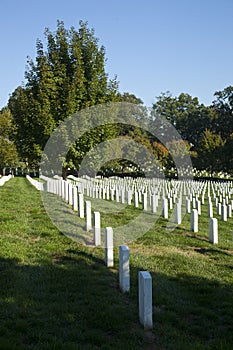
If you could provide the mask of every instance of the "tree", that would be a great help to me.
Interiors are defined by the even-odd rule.
[[[213,118],[213,112],[211,108],[200,104],[197,97],[192,97],[188,94],[182,93],[177,97],[172,97],[171,92],[161,93],[153,107],[152,120],[152,124],[159,120],[162,117],[166,118],[176,129],[180,135],[182,139],[188,141],[190,145],[194,148],[197,146],[202,134],[206,128],[210,128],[211,121]]]
[[[201,138],[200,143],[198,147],[198,157],[197,161],[199,164],[199,168],[208,170],[212,172],[215,171],[223,170],[224,168],[225,163],[224,152],[224,147],[227,141],[223,139],[220,134],[215,134],[213,133],[209,130],[205,130]]]
[[[223,91],[219,91],[215,92],[214,96],[216,96],[216,98],[213,102],[212,108],[214,109],[217,114],[216,118],[215,118],[213,126],[214,132],[219,133],[220,133],[222,137],[228,139],[233,132],[233,86],[227,86]]]
[[[27,69],[25,73],[26,83],[15,90],[9,100],[9,107],[12,113],[17,129],[17,146],[22,157],[32,166],[37,165],[40,161],[43,149],[49,137],[54,129],[63,121],[68,117],[80,110],[94,105],[111,101],[117,100],[117,93],[118,85],[116,78],[109,80],[105,68],[105,50],[103,46],[99,47],[97,38],[95,37],[93,29],[89,29],[87,23],[80,21],[80,27],[77,31],[73,26],[70,30],[66,30],[63,22],[58,21],[56,33],[52,33],[48,28],[45,33],[47,47],[45,50],[42,41],[37,40],[37,54],[35,62],[29,59]],[[65,166],[75,166],[76,160],[80,155],[76,142],[68,156]],[[86,141],[90,143],[90,138],[87,136]],[[88,149],[89,144],[85,144],[85,149]]]
[[[13,121],[12,116],[9,110],[10,109],[4,108],[0,113],[0,167],[4,176],[5,172],[5,168],[7,167],[11,167],[10,168],[18,164],[18,156],[17,152],[16,147],[13,140],[14,138],[15,128],[13,124]]]

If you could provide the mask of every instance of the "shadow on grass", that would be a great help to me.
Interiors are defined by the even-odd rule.
[[[228,350],[232,349],[233,337],[233,299],[231,286],[196,276],[181,274],[171,277],[157,272],[152,273],[153,283],[154,332],[144,333],[138,323],[137,297],[138,293],[137,279],[139,270],[144,269],[131,263],[131,293],[123,295],[119,290],[117,269],[107,269],[102,260],[94,255],[94,251],[68,249],[62,254],[57,253],[52,255],[50,261],[43,262],[39,265],[24,265],[16,259],[0,259],[0,281],[1,285],[0,300],[0,349],[41,349],[123,349],[194,349],[221,349]]]
[[[218,255],[231,256],[231,254],[225,251],[219,250],[221,249],[207,248],[195,248],[194,251],[196,251],[198,253],[205,255]]]
[[[53,254],[49,263],[45,262],[35,266],[23,265],[16,259],[0,259],[0,282],[1,286],[0,297],[0,349],[39,349],[124,349],[143,349],[143,333],[138,321],[136,302],[129,304],[127,297],[119,292],[116,281],[116,274],[109,270],[97,259],[90,254],[82,252],[71,251],[64,254]]]
[[[157,272],[151,272],[153,284],[153,310],[154,328],[153,332],[156,343],[168,350],[172,349],[175,350],[185,349],[192,350],[232,350],[233,338],[233,293],[232,284],[222,283],[216,279],[210,279],[183,273],[176,273],[169,276],[165,274]],[[137,291],[136,279],[138,271],[144,269],[139,267],[131,269],[131,276],[134,281],[134,288],[133,292],[136,297]],[[171,263],[168,257],[167,264]],[[166,265],[166,258],[164,258],[164,262]]]

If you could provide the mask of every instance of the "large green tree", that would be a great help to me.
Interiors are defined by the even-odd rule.
[[[153,117],[155,120],[160,118],[161,116],[167,119],[176,129],[180,135],[182,139],[187,141],[194,147],[197,145],[205,129],[209,128],[211,121],[213,117],[213,112],[211,108],[199,103],[198,97],[193,97],[186,93],[182,93],[177,97],[173,97],[170,92],[166,92],[157,97],[157,101],[153,105]]]
[[[227,141],[222,138],[220,134],[217,134],[213,133],[209,130],[205,130],[201,138],[200,142],[198,146],[198,158],[199,168],[209,170],[210,172],[224,170],[226,161],[225,162],[224,151],[224,147],[226,142]]]
[[[22,157],[31,165],[37,165],[40,161],[42,151],[49,137],[54,129],[63,121],[68,117],[80,110],[98,104],[118,100],[118,85],[116,78],[110,80],[105,70],[105,64],[106,60],[104,47],[100,46],[93,29],[89,29],[87,23],[80,21],[78,31],[73,27],[69,30],[65,29],[63,22],[58,21],[56,33],[52,33],[48,28],[45,32],[45,45],[41,41],[37,39],[37,53],[35,61],[28,59],[27,69],[25,75],[26,81],[24,86],[20,86],[14,91],[9,100],[9,107],[12,113],[17,130],[17,147]],[[81,157],[77,144],[75,144],[69,154],[70,159],[67,160],[66,166],[74,166],[75,160]],[[84,144],[86,149],[90,146],[90,138],[86,137],[88,144]]]
[[[215,92],[214,97],[215,95],[215,99],[213,102],[212,108],[214,109],[217,115],[217,116],[214,120],[213,126],[214,132],[221,134],[221,138],[222,137],[226,139],[229,139],[231,134],[233,133],[233,86],[229,86],[224,89],[225,90]]]
[[[211,107],[215,113],[215,117],[212,124],[212,131],[216,134],[220,135],[223,140],[225,145],[221,153],[221,162],[223,165],[223,169],[229,171],[233,172],[233,86],[229,86],[220,91],[216,91],[214,95],[215,99]]]

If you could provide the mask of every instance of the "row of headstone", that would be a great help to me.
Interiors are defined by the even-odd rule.
[[[139,313],[139,319],[141,324],[143,325],[144,329],[149,329],[153,328],[153,322],[152,299],[152,277],[148,271],[139,271],[138,276],[138,283]],[[119,246],[119,285],[120,289],[123,293],[130,292],[130,254],[128,246]],[[113,229],[110,227],[105,227],[105,263],[107,267],[114,267],[114,258],[113,235]]]
[[[201,215],[201,206],[205,201],[205,194],[207,187],[207,183],[203,183],[195,182],[198,186],[193,186],[194,182],[191,181],[187,182],[177,182],[179,186],[177,186],[180,191],[180,195],[177,199],[177,192],[175,189],[172,194],[168,192],[168,186],[163,179],[163,184],[167,189],[162,191],[160,187],[160,192],[155,194],[150,192],[150,197],[149,204],[153,213],[155,213],[158,207],[159,200],[161,201],[162,209],[162,214],[164,218],[168,218],[168,210],[173,208],[173,204],[175,204],[175,223],[180,224],[182,219],[181,216],[182,196],[186,194],[186,212],[191,213],[191,209],[198,209],[198,215]],[[109,199],[110,196],[105,196],[105,194],[111,192],[111,200],[120,201],[120,196],[123,204],[125,201],[124,189],[126,186],[122,187],[121,191],[116,189],[116,185],[110,189],[110,186],[105,188],[101,184],[99,179],[97,184],[92,180],[85,180],[84,182],[82,178],[82,188],[84,192],[86,188],[87,195],[91,197],[92,195],[96,198]],[[126,195],[127,204],[131,204],[132,199],[134,198],[134,203],[135,207],[139,206],[140,200],[142,204],[142,209],[146,211],[148,210],[148,193],[146,192],[142,193],[135,191],[131,188],[130,190],[127,190]],[[231,215],[232,211],[232,207],[228,206],[228,215]],[[162,192],[167,194],[161,198]],[[94,184],[92,190],[90,183]],[[103,189],[103,194],[101,197],[101,192]],[[173,180],[173,188],[175,182]],[[199,198],[200,194],[201,196],[200,201]],[[183,188],[183,194],[182,191],[182,186]],[[103,182],[106,183],[106,180]],[[122,181],[119,182],[122,184]],[[132,185],[132,179],[131,182]]]
[[[111,200],[115,200],[118,202],[127,203],[129,206],[134,198],[134,207],[138,207],[140,202],[142,205],[142,209],[146,211],[150,207],[152,212],[156,212],[158,206],[158,202],[160,199],[161,203],[165,197],[168,201],[168,208],[172,209],[174,204],[179,200],[183,201],[182,200],[182,187],[184,190],[184,196],[188,191],[185,182],[177,182],[175,187],[175,181],[171,182],[172,185],[164,180],[158,181],[155,183],[151,180],[151,184],[143,187],[140,187],[134,184],[134,186],[131,178],[130,184],[126,181],[125,185],[121,180],[117,187],[115,179],[115,183],[108,181],[108,184],[105,179],[102,184],[93,180],[82,179],[81,183],[82,188],[86,195],[90,197],[102,199],[109,199],[111,196]],[[166,204],[166,200],[163,204],[164,204],[164,216],[167,217]],[[201,209],[200,204],[202,203],[197,203],[199,214]],[[193,209],[196,205],[193,198]],[[204,201],[204,194],[201,200]],[[180,191],[180,197],[177,196]],[[169,188],[169,186],[174,188]],[[79,182],[79,179],[76,180]],[[147,181],[148,184],[148,178]]]
[[[179,182],[176,187],[174,181],[170,187],[164,181],[160,187],[156,182],[156,191],[149,189],[149,184],[146,191],[141,182],[141,187],[126,187],[121,180],[122,188],[116,186],[116,178],[113,186],[104,187],[100,182],[85,179],[81,179],[80,182],[72,180],[67,181],[61,180],[54,184],[54,179],[48,186],[49,190],[61,195],[69,204],[73,206],[74,211],[77,211],[80,217],[86,219],[86,231],[92,230],[92,224],[91,201],[84,201],[84,193],[91,197],[119,201],[131,204],[133,200],[136,207],[141,202],[143,210],[148,210],[151,205],[151,211],[156,212],[160,200],[161,204],[163,218],[168,218],[168,212],[174,205],[174,219],[176,224],[180,224],[182,219],[181,214],[184,197],[186,201],[186,212],[190,213],[190,230],[194,232],[198,232],[198,218],[201,214],[201,207],[205,202],[206,192],[208,199],[209,231],[209,241],[214,244],[218,244],[218,223],[217,219],[213,217],[213,205],[218,209],[221,204],[221,219],[225,221],[227,217],[230,217],[232,212],[232,186],[221,187],[220,189],[213,187],[213,184],[206,183],[202,183],[195,187],[193,182]],[[113,254],[113,237],[112,228],[105,228],[104,236],[105,262],[108,267],[113,266],[114,257]],[[95,245],[101,245],[101,225],[99,212],[94,212],[94,241]],[[123,291],[129,291],[129,274],[121,272],[119,276],[120,289]],[[124,258],[128,253],[126,248],[121,249],[119,254],[121,260],[119,263],[119,271],[128,271],[122,267],[127,265],[127,258]],[[142,291],[147,284],[146,274],[140,274],[139,281],[141,280],[140,287]],[[150,322],[145,321],[145,317],[141,316],[140,321],[146,328]],[[145,296],[146,292],[139,292],[141,300]],[[144,313],[139,309],[140,315]],[[217,208],[215,202],[219,202]],[[219,199],[212,202],[214,198]],[[140,305],[144,304],[142,300]],[[144,310],[142,306],[141,310]]]
[[[77,186],[72,184],[71,182],[66,182],[61,179],[49,179],[43,176],[43,180],[47,180],[47,191],[60,195],[68,203],[72,206],[74,211],[77,211],[80,218],[85,218],[86,226],[85,224],[86,231],[90,231],[92,228],[92,222],[91,201],[88,200],[84,201],[84,193],[78,193]],[[152,311],[152,279],[150,273],[147,271],[139,271],[138,277],[139,299],[139,319],[145,330],[153,328]],[[130,291],[130,277],[129,248],[126,246],[119,246],[119,286],[121,291],[125,293]],[[105,266],[109,267],[114,267],[114,255],[113,232],[112,227],[105,227],[104,233]],[[101,245],[101,233],[100,212],[94,212],[94,244],[97,246]]]
[[[0,179],[0,186],[2,186],[14,176],[10,174],[6,176],[2,176]]]
[[[67,181],[60,179],[55,180],[51,179],[47,180],[47,191],[58,194],[68,203],[73,206],[73,210],[78,212],[80,218],[86,218],[86,231],[92,230],[92,223],[91,200],[84,202],[84,194],[90,195],[95,193],[95,197],[107,200],[120,200],[120,196],[122,197],[121,201],[127,201],[128,205],[134,198],[134,205],[138,208],[140,200],[142,204],[142,210],[147,211],[151,207],[152,213],[156,213],[160,205],[162,216],[167,220],[169,216],[169,209],[174,209],[174,223],[178,225],[182,223],[182,212],[183,200],[185,197],[186,209],[186,213],[190,213],[190,230],[193,232],[198,232],[198,217],[202,212],[201,207],[205,202],[205,195],[208,190],[208,214],[211,219],[214,215],[213,210],[213,204],[211,198],[216,193],[222,196],[221,200],[223,204],[218,203],[217,214],[221,215],[221,219],[225,221],[232,216],[233,200],[231,197],[233,193],[232,185],[221,186],[221,191],[217,183],[215,187],[211,182],[183,181],[171,181],[170,185],[164,180],[151,181],[150,186],[157,186],[157,191],[143,192],[135,191],[136,186],[133,179],[129,179],[125,182],[121,179],[117,183],[117,179],[111,180],[105,179],[101,180],[82,178],[81,179],[73,177]],[[93,212],[94,222],[94,244],[100,246],[101,242],[100,212]],[[136,183],[138,188],[143,186],[143,180],[139,179]],[[104,187],[106,183],[110,183],[112,187]],[[124,189],[128,188],[126,193],[126,197],[123,195]],[[146,183],[149,189],[149,182],[147,178]],[[119,185],[123,185],[120,191]],[[231,202],[227,205],[223,203]],[[223,197],[227,194],[227,198]]]
[[[44,189],[45,183],[41,182],[38,181],[32,178],[28,175],[26,175],[26,179],[38,190],[40,191],[44,191]]]
[[[210,218],[213,217],[213,207],[215,206],[218,217],[219,215],[223,221],[227,221],[228,218],[232,217],[233,204],[233,200],[231,200],[231,203],[227,204],[227,203],[223,198],[223,202],[218,202],[217,198],[216,198],[213,206],[213,203],[210,197],[208,199],[208,215]]]
[[[205,203],[205,195],[208,187],[208,191],[209,193],[210,182],[199,185],[199,190],[195,189],[196,194],[195,197],[186,198],[186,212],[191,214],[190,219],[190,230],[193,232],[198,232],[198,218],[201,214],[201,205]],[[222,221],[227,221],[227,217],[232,217],[233,199],[230,199],[233,192],[232,183],[227,183],[225,188],[223,185],[222,187],[225,191],[223,196],[220,194],[220,202],[217,207],[217,215],[220,215]],[[210,220],[209,227],[209,240],[211,243],[218,244],[218,228],[217,219],[214,219],[212,225],[212,220]],[[175,224],[181,224],[182,219],[181,215],[182,207],[182,198],[180,197],[175,204],[174,211],[174,220]],[[162,214],[164,218],[168,218],[168,209],[172,209],[171,198],[162,198]],[[158,204],[158,199],[156,195],[152,195],[151,204],[152,212],[156,212],[156,208]],[[210,218],[213,218],[213,206],[211,201],[208,195],[208,214]],[[147,210],[147,195],[148,194],[144,193],[142,199],[142,206],[143,210]],[[138,194],[136,197],[136,201],[137,203]],[[218,190],[218,194],[222,192]],[[199,200],[198,196],[201,196],[200,200]],[[185,192],[188,192],[187,187]],[[227,192],[228,194],[224,199]],[[228,205],[225,203],[229,203]]]
[[[91,220],[91,201],[84,202],[84,194],[90,195],[103,199],[120,201],[120,197],[123,204],[126,200],[127,204],[131,204],[133,198],[135,207],[138,207],[140,201],[142,204],[142,210],[147,211],[151,207],[152,214],[156,212],[160,204],[162,215],[167,220],[169,216],[169,209],[174,209],[174,223],[178,225],[182,223],[182,204],[183,198],[186,198],[186,212],[190,214],[190,230],[193,232],[198,232],[198,216],[201,215],[201,207],[205,202],[206,191],[208,191],[208,209],[209,217],[213,217],[213,205],[210,198],[210,194],[217,191],[218,186],[213,190],[214,186],[212,183],[192,181],[171,181],[171,184],[163,180],[150,181],[146,179],[146,186],[151,188],[150,192],[139,192],[137,188],[143,188],[143,179],[136,180],[128,179],[124,180],[110,179],[103,179],[99,180],[87,178],[77,178],[73,177],[67,181],[61,180],[58,186],[59,181],[50,180],[47,186],[49,191],[55,193],[60,192],[56,189],[61,187],[60,194],[69,204],[73,206],[74,211],[78,211],[81,219],[85,217],[84,213],[86,210],[86,231],[92,230]],[[228,217],[232,217],[232,208],[231,204],[225,205],[222,197],[223,204],[218,203],[218,211],[221,206],[221,215],[219,211],[216,213],[220,215],[222,220],[226,221]],[[98,246],[101,239],[100,232],[100,215],[98,211],[98,215],[94,213],[94,241]],[[228,193],[228,197],[227,201],[229,201],[233,192],[232,187],[229,183],[224,193]],[[156,186],[156,194],[154,189],[152,186]],[[219,188],[217,193],[221,194]],[[127,189],[125,198],[124,192]],[[221,185],[221,190],[225,187]],[[110,186],[105,187],[106,183]]]

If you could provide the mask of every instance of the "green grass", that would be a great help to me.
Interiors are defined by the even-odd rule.
[[[190,231],[190,215],[186,214],[182,222],[171,234],[166,231],[167,220],[160,218],[156,221],[152,228],[136,241],[130,244],[131,292],[125,295],[120,292],[118,286],[118,272],[117,247],[115,251],[115,268],[109,269],[103,265],[103,249],[87,247],[72,240],[60,233],[48,217],[43,206],[40,194],[24,178],[13,178],[0,189],[0,349],[120,349],[215,350],[232,350],[233,338],[233,269],[232,218],[226,222],[219,221],[219,245],[213,245],[208,242],[208,221],[206,205],[202,206],[202,215],[199,220],[199,232],[195,234]],[[138,291],[137,284],[138,273],[140,269],[150,271],[153,279],[153,291],[154,327],[151,332],[144,332],[138,321]],[[125,224],[137,216],[140,211],[129,206],[120,212],[116,205],[115,211],[101,213],[102,225],[115,227]],[[98,205],[92,198],[93,206]],[[80,219],[82,226],[85,221]]]

